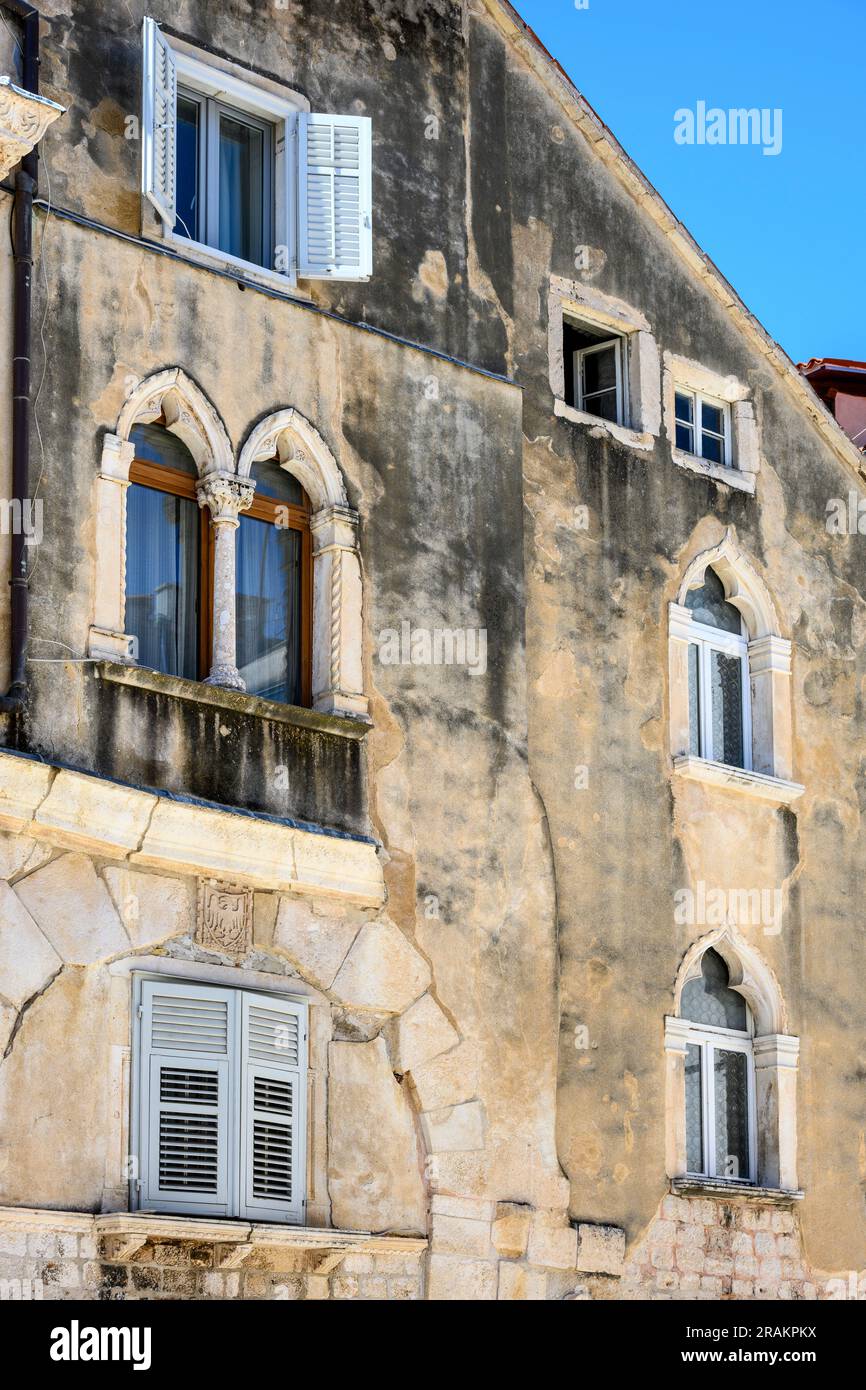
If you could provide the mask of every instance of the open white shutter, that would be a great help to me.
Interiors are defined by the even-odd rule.
[[[306,278],[329,278],[337,280],[367,279],[372,272],[371,135],[371,120],[365,117],[324,115],[303,112],[299,114],[298,206],[299,210],[299,276]]]
[[[176,219],[176,67],[173,53],[153,19],[146,17],[143,22],[143,109],[142,132],[143,166],[143,192],[153,204],[168,227],[173,229]]]
[[[229,1215],[231,1203],[230,1121],[234,1105],[235,1080],[232,1063],[236,1057],[237,1013],[235,992],[205,986],[146,980],[141,983],[140,1046],[138,1069],[140,1097],[138,1146],[141,1165],[140,1207],[147,1209]]]
[[[306,1007],[271,995],[244,994],[242,1000],[241,1049],[241,1136],[240,1216],[249,1219],[283,1221],[304,1224],[305,1196],[306,1086]]]

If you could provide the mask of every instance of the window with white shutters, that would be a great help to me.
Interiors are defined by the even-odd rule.
[[[302,113],[299,117],[299,192],[300,228],[299,274],[304,277],[328,277],[336,279],[364,278],[370,275],[372,267],[371,150],[371,123],[369,118]]]
[[[146,17],[143,22],[143,190],[165,222],[173,226],[175,219],[176,137],[176,69],[172,51],[153,19]]]
[[[306,1006],[283,997],[181,982],[140,978],[137,982],[134,1121],[138,1162],[132,1185],[135,1204],[144,1209],[302,1223],[304,1218],[305,1161]]]
[[[242,996],[242,1126],[244,1142],[241,1166],[241,1215],[252,1218],[302,1220],[303,1188],[296,1175],[296,1160],[302,1145],[303,1077],[300,1069],[302,1052],[302,1019],[299,1006],[258,996]]]
[[[235,265],[260,267],[286,277],[364,280],[372,274],[371,121],[365,117],[309,113],[298,95],[288,91],[284,96],[193,55],[186,44],[170,43],[154,20],[145,18],[143,33],[143,191],[159,213],[167,238]]]

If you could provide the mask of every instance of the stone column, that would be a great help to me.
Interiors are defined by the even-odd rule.
[[[363,694],[362,663],[362,600],[360,560],[357,541],[358,513],[342,505],[331,505],[316,512],[311,519],[313,546],[313,619],[312,688],[314,709],[363,719],[367,715],[368,703]]]
[[[795,1036],[769,1034],[756,1037],[753,1044],[755,1068],[759,1183],[763,1186],[792,1191],[797,1189],[797,1139],[796,1096],[799,1038]]]
[[[669,605],[669,658],[670,748],[671,754],[674,758],[690,754],[689,687],[689,637],[692,626],[692,615],[690,610],[672,601]]]
[[[235,533],[239,524],[239,513],[249,508],[253,500],[255,481],[229,473],[221,472],[205,476],[197,485],[198,504],[211,510],[214,535],[213,648],[211,669],[205,683],[241,691],[246,688],[236,666],[236,582]]]
[[[685,1104],[685,1066],[690,1029],[690,1021],[666,1015],[664,1044],[666,1077],[665,1096],[665,1143],[666,1175],[671,1178],[685,1175],[687,1170],[687,1150]]]
[[[136,639],[125,633],[126,497],[129,484],[129,469],[134,456],[134,445],[113,434],[105,434],[100,467],[95,486],[95,584],[93,618],[88,637],[88,655],[114,661],[130,661],[136,658]]]
[[[787,780],[793,777],[792,725],[791,716],[791,642],[778,636],[766,635],[753,640],[748,644],[750,678],[752,695],[752,723],[753,765],[755,771]]]

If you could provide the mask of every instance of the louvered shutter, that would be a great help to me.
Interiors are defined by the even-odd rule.
[[[305,278],[330,278],[338,280],[366,279],[372,274],[371,140],[370,118],[299,113],[299,132],[298,204],[299,210],[299,275]]]
[[[242,1002],[241,1047],[241,1142],[240,1215],[249,1219],[287,1221],[303,1224],[305,1200],[306,1078],[306,1009],[302,1006],[271,995],[243,994]]]
[[[176,219],[175,174],[176,168],[176,68],[173,54],[154,20],[146,17],[143,22],[143,119],[142,123],[143,191],[156,208],[169,230],[174,227]]]
[[[141,987],[139,1075],[140,1111],[141,1207],[160,1210],[230,1215],[233,1167],[230,1157],[231,1119],[236,1103],[232,1062],[237,1048],[237,1009],[235,992],[210,987],[144,980]]]

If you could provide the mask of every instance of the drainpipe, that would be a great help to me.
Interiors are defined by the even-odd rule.
[[[20,518],[21,524],[13,528],[11,543],[11,681],[8,693],[0,698],[0,713],[16,712],[22,707],[26,694],[26,672],[28,621],[27,549],[23,523],[25,501],[29,496],[29,465],[31,400],[31,293],[33,198],[37,190],[38,157],[35,146],[22,160],[15,176],[15,194],[13,219],[14,285],[12,412],[12,516]],[[32,6],[19,0],[2,0],[3,6],[23,21],[23,88],[37,95],[39,84],[39,12]]]

